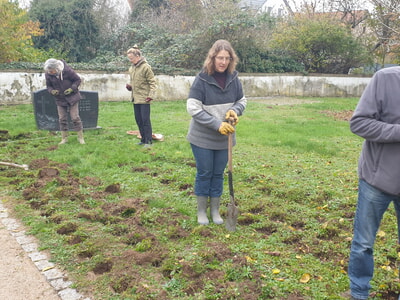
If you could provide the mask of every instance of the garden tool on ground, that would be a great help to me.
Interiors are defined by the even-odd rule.
[[[239,210],[236,204],[234,196],[233,183],[232,151],[233,146],[233,142],[232,133],[229,133],[228,138],[228,177],[229,187],[230,201],[227,206],[227,210],[226,229],[230,231],[235,231],[236,229],[237,220],[239,212]],[[231,124],[233,120],[232,121],[230,117],[229,122]]]

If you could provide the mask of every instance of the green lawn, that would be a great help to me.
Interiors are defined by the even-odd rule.
[[[155,102],[152,108],[153,131],[164,135],[164,142],[155,142],[150,150],[137,146],[137,138],[125,132],[136,129],[131,103],[100,102],[98,124],[102,129],[85,131],[86,145],[79,145],[73,132],[69,144],[57,145],[61,138],[59,133],[36,130],[32,105],[0,106],[0,161],[31,165],[29,171],[0,165],[0,182],[5,205],[14,208],[15,214],[41,242],[41,248],[50,251],[54,262],[66,270],[78,291],[97,299],[341,299],[339,295],[348,289],[347,267],[357,193],[357,161],[363,140],[350,132],[347,119],[359,100],[354,98],[325,98],[284,99],[285,105],[274,105],[266,99],[249,100],[247,108],[237,127],[237,144],[233,152],[233,176],[235,196],[241,211],[236,232],[228,232],[223,225],[199,226],[196,221],[196,204],[193,192],[195,169],[190,146],[185,138],[190,118],[186,111],[186,101]],[[376,299],[395,299],[393,294],[400,291],[397,266],[397,235],[395,214],[392,206],[384,218],[375,249],[376,272],[372,284]],[[226,180],[221,213],[224,218],[229,200],[228,180]]]

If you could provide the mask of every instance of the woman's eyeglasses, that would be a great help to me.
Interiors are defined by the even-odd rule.
[[[217,59],[215,60],[222,61],[228,61],[228,62],[232,60],[232,58],[230,57],[226,57],[219,56],[215,57]]]

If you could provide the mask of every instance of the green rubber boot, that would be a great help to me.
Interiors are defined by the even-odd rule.
[[[202,225],[208,225],[209,223],[209,221],[207,215],[207,211],[208,197],[202,196],[197,196],[197,209],[198,209],[197,213],[198,223]]]
[[[210,197],[211,215],[212,219],[215,224],[223,224],[223,220],[220,215],[219,213],[220,201],[220,197],[212,197],[211,199]]]

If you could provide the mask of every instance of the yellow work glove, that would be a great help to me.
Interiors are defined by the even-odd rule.
[[[72,93],[73,93],[73,89],[71,88],[69,88],[64,91],[64,95],[68,95]]]
[[[219,128],[218,130],[221,134],[226,135],[227,135],[234,132],[235,130],[233,126],[226,122],[222,122],[222,123]]]
[[[59,91],[57,90],[52,90],[51,93],[54,97],[55,96],[59,95]]]
[[[231,125],[235,126],[239,121],[238,117],[235,111],[231,110],[230,110],[226,113],[225,118]],[[228,121],[232,120],[231,121],[231,122]]]

